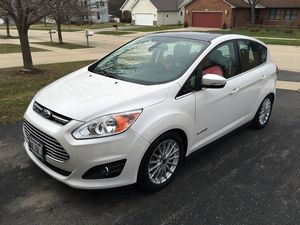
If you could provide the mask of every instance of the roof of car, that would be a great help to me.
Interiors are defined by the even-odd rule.
[[[160,33],[156,33],[148,35],[146,36],[150,36],[173,37],[181,38],[198,40],[203,41],[211,41],[216,38],[222,36],[222,34],[217,33],[199,32],[158,32]]]

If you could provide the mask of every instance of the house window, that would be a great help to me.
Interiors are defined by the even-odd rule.
[[[285,20],[296,20],[296,10],[294,9],[286,9],[285,12],[284,16]]]
[[[97,12],[97,19],[100,20],[100,12]]]
[[[105,6],[105,2],[104,1],[100,1],[100,6],[103,7]]]
[[[180,11],[180,16],[183,16],[183,11]]]
[[[280,18],[280,11],[277,9],[271,9],[269,12],[269,20],[279,20]]]
[[[100,2],[96,2],[97,9],[101,8],[100,7]]]

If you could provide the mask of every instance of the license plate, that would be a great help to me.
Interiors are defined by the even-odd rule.
[[[44,150],[43,146],[40,142],[35,139],[31,137],[29,137],[29,147],[32,152],[40,159],[44,161]]]

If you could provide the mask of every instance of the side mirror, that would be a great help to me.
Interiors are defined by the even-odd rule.
[[[207,88],[222,88],[226,85],[227,81],[225,78],[219,75],[213,74],[207,74],[202,77],[202,87]]]

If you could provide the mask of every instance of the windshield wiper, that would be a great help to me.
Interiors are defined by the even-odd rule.
[[[102,75],[113,78],[118,78],[118,76],[114,74],[110,73],[105,70],[97,68],[96,67],[93,71],[93,72],[98,74],[101,75]]]
[[[119,76],[115,74],[110,73],[105,70],[97,68],[93,70],[94,73],[108,77],[116,79],[126,81],[128,81],[131,80],[125,77]]]

